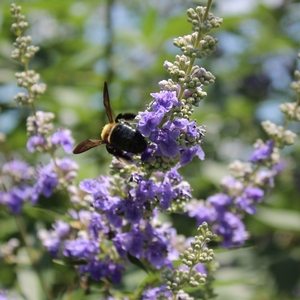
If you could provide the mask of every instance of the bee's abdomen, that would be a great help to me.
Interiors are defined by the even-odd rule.
[[[126,124],[120,123],[115,126],[110,135],[109,139],[109,143],[115,147],[128,152],[135,153],[139,153],[143,152],[146,148],[147,147],[147,143],[145,139],[141,134],[140,132],[135,130]]]

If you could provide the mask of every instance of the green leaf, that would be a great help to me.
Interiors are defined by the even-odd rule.
[[[127,253],[127,257],[130,262],[146,272],[146,273],[150,273],[148,271],[141,261],[137,258],[133,256],[128,252]]]
[[[281,209],[267,208],[260,207],[257,213],[254,217],[261,221],[263,223],[267,225],[278,229],[295,231],[300,232],[300,213],[293,211]]]
[[[64,300],[80,300],[84,299],[85,293],[86,292],[82,289],[77,289],[79,290],[71,291],[71,292],[69,291],[60,299]]]
[[[64,260],[55,259],[51,260],[53,261],[53,263],[64,266],[69,266],[86,265],[87,263],[87,262],[83,260],[74,260],[66,258],[64,258]]]

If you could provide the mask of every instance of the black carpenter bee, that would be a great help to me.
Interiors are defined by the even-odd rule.
[[[142,153],[147,147],[147,143],[145,139],[140,132],[136,130],[132,127],[130,123],[119,121],[122,120],[132,120],[137,116],[132,113],[122,113],[118,114],[114,122],[111,108],[110,105],[110,101],[109,94],[106,81],[104,82],[103,101],[106,112],[109,122],[109,124],[105,125],[102,131],[101,136],[102,140],[87,139],[78,144],[77,146],[73,151],[74,154],[79,154],[91,149],[102,144],[106,144],[106,148],[108,152],[118,158],[121,158],[127,160],[131,160],[129,155],[124,152],[129,152],[135,154]]]

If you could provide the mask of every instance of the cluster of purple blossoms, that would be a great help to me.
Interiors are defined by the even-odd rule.
[[[185,118],[174,118],[173,112],[179,110],[182,105],[178,100],[176,91],[163,90],[158,93],[152,93],[153,100],[148,108],[145,112],[141,112],[138,117],[139,121],[137,127],[140,132],[152,142],[142,157],[142,161],[143,161],[154,167],[166,169],[170,166],[174,165],[178,162],[182,167],[192,161],[193,158],[196,154],[202,161],[204,158],[204,153],[200,145],[204,134],[204,130],[202,126],[197,127],[195,121],[191,121]],[[162,160],[165,164],[158,163]]]
[[[104,224],[101,217],[98,213],[81,210],[80,212],[70,212],[70,216],[81,224],[82,229],[80,232],[76,226],[71,227],[68,223],[61,221],[57,221],[53,226],[54,229],[49,231],[45,230],[39,230],[39,236],[44,246],[54,258],[62,257],[66,260],[71,260],[74,264],[79,263],[78,270],[82,275],[89,274],[93,280],[99,281],[102,278],[109,278],[115,283],[120,283],[123,266],[116,264],[107,257],[100,260],[101,255],[100,251],[101,235],[104,235],[108,233],[108,229]],[[84,261],[85,265],[79,264]],[[82,227],[86,224],[86,228]]]
[[[69,182],[76,178],[77,174],[78,167],[77,163],[72,160],[68,158],[62,158],[61,160],[57,159],[56,162],[52,161],[48,164],[37,169],[38,178],[36,182],[33,186],[31,201],[32,204],[36,204],[40,195],[43,195],[48,198],[52,195],[55,189],[60,184],[59,180],[63,180]]]
[[[173,294],[169,289],[168,291],[165,285],[161,286],[146,290],[143,294],[141,299],[144,300],[154,300],[162,298],[163,299],[172,299],[173,295]],[[178,299],[180,299],[179,297]]]
[[[33,152],[37,151],[41,152],[50,151],[54,147],[61,146],[67,154],[71,154],[73,149],[74,141],[71,134],[71,130],[63,128],[52,134],[51,136],[47,137],[50,131],[52,131],[53,127],[52,123],[50,122],[55,115],[49,113],[45,113],[38,111],[35,116],[29,117],[27,121],[27,126],[28,132],[30,136],[27,143],[27,148],[29,152]]]
[[[81,182],[79,186],[84,191],[93,196],[93,200],[92,205],[98,210],[104,213],[106,217],[113,226],[118,227],[122,226],[123,219],[132,224],[136,224],[152,215],[154,208],[157,207],[161,210],[166,210],[170,208],[173,201],[177,199],[186,200],[191,198],[191,189],[187,182],[183,181],[176,168],[173,168],[165,174],[161,172],[155,172],[150,179],[146,179],[141,175],[137,173],[130,173],[129,182],[125,182],[117,178],[102,176],[96,179],[87,179]],[[113,189],[117,185],[122,192],[123,197],[117,196]]]
[[[97,212],[93,212],[85,210],[82,210],[77,213],[73,211],[69,213],[72,220],[72,225],[62,221],[57,221],[53,226],[53,230],[48,231],[44,230],[39,230],[39,236],[43,244],[53,257],[59,258],[68,259],[76,263],[85,261],[84,265],[80,264],[78,271],[83,275],[90,275],[91,278],[98,281],[102,278],[109,278],[115,283],[120,283],[125,268],[122,263],[128,259],[128,255],[141,259],[146,259],[153,266],[160,269],[164,266],[172,267],[171,259],[180,255],[173,248],[170,242],[176,235],[175,230],[167,225],[159,225],[155,226],[149,221],[140,221],[139,224],[132,225],[129,231],[123,233],[125,224],[121,225],[117,228],[103,215]],[[104,247],[103,240],[111,240],[119,256],[114,259],[108,256],[106,251],[101,252],[100,248]],[[82,230],[77,230],[79,226]],[[77,219],[77,223],[73,221]]]
[[[266,193],[273,184],[273,178],[281,170],[276,163],[277,161],[273,154],[276,153],[276,148],[274,148],[274,141],[270,140],[265,143],[260,143],[250,156],[249,161],[257,165],[261,164],[265,166],[270,164],[273,166],[268,170],[261,170],[255,173],[250,165],[240,163],[236,169],[235,176],[228,176],[222,180],[221,185],[224,193],[219,193],[212,196],[208,197],[206,201],[192,201],[186,205],[189,216],[196,218],[198,225],[205,221],[213,225],[213,229],[215,233],[222,237],[222,246],[226,248],[241,246],[247,238],[248,234],[242,221],[244,213],[252,214],[256,214],[256,204],[261,202]]]
[[[15,214],[20,214],[25,201],[30,200],[32,206],[36,204],[40,196],[50,197],[53,193],[55,189],[61,183],[66,182],[70,182],[77,176],[78,164],[68,158],[53,160],[46,165],[40,165],[35,168],[30,166],[26,163],[15,158],[9,162],[3,164],[1,172],[0,183],[0,203],[8,207],[9,211]],[[67,154],[71,153],[73,146],[73,139],[70,130],[65,129],[61,129],[48,138],[41,134],[30,137],[27,143],[27,147],[30,152],[37,150],[42,151],[49,149],[48,145],[62,146]],[[37,112],[37,117],[28,117],[28,129],[30,133],[33,130],[37,132],[48,132],[53,126],[48,122],[53,118],[52,114],[48,115],[45,113]],[[39,130],[39,126],[45,127],[43,130]]]
[[[36,175],[34,168],[30,166],[26,163],[18,159],[14,159],[9,162],[3,164],[1,172],[0,181],[0,203],[8,207],[9,211],[14,214],[20,214],[24,203],[27,200],[29,200],[32,194],[32,183]]]

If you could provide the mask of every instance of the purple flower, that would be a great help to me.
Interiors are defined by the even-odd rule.
[[[111,188],[110,179],[108,176],[101,176],[96,179],[87,179],[79,183],[79,185],[82,190],[92,195],[94,199],[93,206],[97,209],[105,212],[106,217],[108,222],[110,222],[114,226],[118,228],[122,226],[123,219],[119,216],[119,210],[122,205],[122,200],[117,196],[110,196],[110,186]]]
[[[245,196],[250,199],[254,201],[255,202],[261,202],[264,196],[264,191],[262,189],[255,187],[247,187],[244,191]]]
[[[99,245],[96,241],[85,238],[78,238],[74,240],[69,240],[65,241],[65,248],[63,251],[63,255],[74,258],[81,259],[90,259],[94,258],[96,254],[97,254],[101,251],[99,249]]]
[[[179,153],[179,148],[177,143],[175,139],[180,135],[179,131],[171,131],[167,128],[164,127],[163,129],[157,130],[150,135],[150,140],[154,142],[158,145],[158,150],[164,155],[168,157],[176,157]]]
[[[248,213],[250,214],[254,214],[256,213],[256,209],[254,205],[253,206],[253,202],[261,202],[261,201],[264,196],[264,191],[259,188],[253,187],[248,187],[243,191],[242,195],[236,198],[237,206],[244,210]]]
[[[118,212],[119,206],[119,202],[118,204],[114,204],[109,207],[105,212],[105,216],[106,216],[108,222],[112,225],[117,228],[119,228],[121,227],[123,222],[123,218],[120,216],[119,216]],[[95,207],[97,208],[96,204]]]
[[[146,290],[143,294],[141,300],[156,300],[161,298],[164,299],[173,299],[173,294],[171,291],[167,290],[165,285],[163,285],[161,286]]]
[[[250,162],[259,162],[264,160],[268,158],[271,154],[273,150],[275,143],[273,140],[269,140],[264,144],[255,149],[251,155],[249,159]]]
[[[139,258],[143,256],[143,252],[144,244],[147,239],[145,235],[137,228],[136,227],[133,231],[125,233],[119,234],[117,234],[113,241],[121,256],[122,256],[126,253],[124,252],[128,252],[133,256]]]
[[[184,147],[180,158],[180,165],[183,166],[184,166],[191,162],[195,155],[197,155],[200,160],[204,160],[205,155],[200,145],[196,145],[189,148]]]
[[[120,265],[118,265],[112,262],[110,262],[108,266],[109,276],[114,284],[119,284],[121,281],[122,277],[122,273],[124,269],[124,267]]]
[[[112,240],[117,251],[121,257],[125,258],[128,251],[127,252],[126,241],[126,235],[124,239],[123,234],[116,234],[116,235]],[[127,234],[125,233],[124,233],[125,235]]]
[[[138,126],[137,128],[141,134],[142,134],[146,137],[149,137],[152,132],[155,131],[156,127],[160,124],[164,116],[164,111],[162,110],[155,112],[148,112],[148,111],[140,113],[141,118],[138,124]]]
[[[69,234],[70,230],[71,229],[69,224],[61,220],[56,220],[55,224],[53,225],[54,231],[60,239],[61,238],[65,237]]]
[[[124,272],[124,267],[116,264],[112,262],[107,262],[99,261],[95,259],[94,259],[87,264],[89,265],[83,266],[79,266],[79,271],[82,273],[89,273],[92,279],[96,281],[98,281],[102,278],[106,278],[111,280],[114,284],[118,284],[121,282],[122,274],[123,270]]]
[[[12,189],[6,192],[1,192],[0,190],[0,203],[1,203],[9,208],[10,212],[16,215],[20,213],[24,202],[29,199],[32,193],[32,188],[28,186],[21,186],[23,187],[13,186]]]
[[[2,290],[1,292],[0,290],[0,300],[9,300],[9,297],[8,299],[6,295],[7,293],[7,292]]]
[[[35,152],[37,150],[46,149],[48,145],[47,142],[47,140],[41,135],[33,135],[35,136],[31,136],[28,140],[26,146],[29,152]]]
[[[153,182],[153,180],[149,180],[145,181],[146,180],[141,180],[138,185],[137,189],[134,189],[130,191],[130,195],[135,198],[138,202],[142,204],[146,202],[148,200],[154,200],[155,192],[154,190],[155,186]]]
[[[142,207],[137,201],[133,201],[133,199],[126,199],[122,201],[120,201],[119,206],[118,213],[120,214],[124,214],[125,219],[129,221],[130,223],[135,224],[139,222],[142,217]]]
[[[188,139],[189,138],[195,139],[200,132],[199,133],[199,129],[196,125],[196,121],[195,121],[188,123],[188,125],[186,127],[186,131]]]
[[[178,173],[178,167],[174,167],[172,168],[171,168],[169,172],[168,171],[166,175],[170,178],[170,180],[182,181],[180,180],[182,180],[182,176]]]
[[[175,91],[171,92],[172,91],[161,91],[158,93],[151,93],[151,95],[155,100],[152,106],[153,111],[155,112],[160,111],[162,110],[166,112],[170,111],[173,106],[177,106],[175,107],[181,106],[181,104],[178,100]]]
[[[51,138],[54,145],[61,145],[66,153],[69,154],[71,154],[73,149],[74,143],[74,141],[71,135],[71,131],[67,129],[60,129],[59,131],[54,133]]]
[[[63,158],[59,160],[58,159],[57,164],[58,166],[62,172],[64,177],[66,181],[70,181],[76,178],[77,176],[78,164],[72,160],[68,158]]]
[[[8,174],[13,177],[18,181],[22,180],[27,181],[25,180],[30,180],[32,179],[35,172],[33,167],[31,167],[26,163],[22,161],[17,159],[13,159],[13,160],[3,164],[2,170],[3,174]]]
[[[170,183],[171,182],[165,182],[163,186],[163,191],[161,196],[159,200],[161,208],[164,210],[168,209],[170,206],[173,198],[177,197],[176,196],[175,192],[174,192],[172,187]]]
[[[162,267],[170,264],[169,260],[167,258],[168,251],[167,250],[166,244],[161,241],[162,240],[156,240],[158,241],[154,241],[149,244],[148,245],[146,250],[145,253],[146,258],[151,262],[151,264],[157,268],[162,268]]]
[[[57,236],[56,232],[52,231],[48,231],[44,229],[40,229],[42,230],[39,230],[38,235],[43,245],[47,250],[53,257],[58,257],[60,251],[61,239]]]
[[[279,163],[273,166],[272,169],[276,174],[280,173],[285,170],[287,166],[287,162],[283,159],[280,159]]]
[[[96,260],[96,259],[91,260],[93,261],[88,262],[88,264],[87,265],[79,266],[79,269],[80,273],[89,273],[92,279],[96,281],[98,281],[102,278],[108,278],[108,267],[106,262]]]
[[[110,182],[110,178],[107,176],[100,176],[99,178],[95,179],[86,179],[82,181],[79,183],[79,187],[84,191],[93,195],[95,199],[101,197],[105,197],[109,195],[110,194],[109,189],[111,185]]]
[[[227,194],[217,193],[219,194],[216,194],[207,198],[207,203],[208,203],[216,208],[217,211],[223,211],[227,208],[226,207],[232,204],[232,200],[230,198]]]
[[[245,226],[243,223],[237,216],[230,212],[225,212],[221,219],[217,221],[219,222],[213,226],[214,232],[219,235],[223,237],[222,246],[225,248],[235,247],[243,245],[244,241],[248,238],[248,234],[245,230]]]
[[[102,216],[98,213],[96,212],[92,212],[91,215],[90,221],[88,229],[89,233],[93,239],[98,239],[99,235],[99,231],[103,231],[105,233],[109,232],[108,231],[108,229],[104,224],[102,220]]]
[[[53,163],[52,162],[47,165],[41,168],[38,173],[38,179],[36,183],[33,188],[33,191],[31,199],[32,204],[36,203],[40,194],[42,194],[46,197],[50,197],[52,195],[53,191],[58,184],[58,174],[53,171],[54,167]]]
[[[194,217],[195,217],[197,222],[197,226],[201,225],[204,222],[210,223],[214,222],[217,218],[217,212],[215,208],[211,206],[205,205],[204,201],[199,201],[193,200],[195,201],[190,201],[186,206],[186,210],[189,216],[193,218]]]
[[[192,196],[191,192],[191,188],[189,184],[187,182],[183,181],[176,185],[173,189],[177,196],[187,198],[185,199],[190,199]]]

